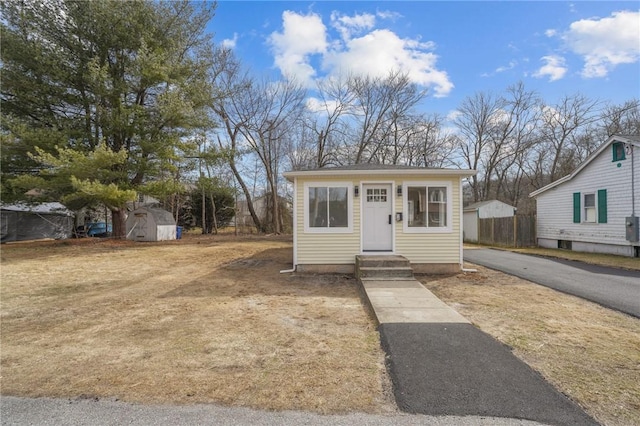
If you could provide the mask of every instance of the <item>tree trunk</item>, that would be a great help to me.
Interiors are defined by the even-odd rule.
[[[216,214],[216,205],[214,200],[214,196],[211,192],[209,195],[212,206],[212,215],[211,213],[212,219],[212,233],[217,234],[218,232],[218,228]]]
[[[111,208],[112,222],[112,236],[115,238],[119,238],[121,239],[126,237],[126,217],[124,208]]]
[[[262,223],[258,217],[255,211],[252,200],[249,190],[241,176],[233,160],[229,160],[229,164],[231,169],[233,173],[241,187],[247,201],[247,206],[258,232],[265,233],[264,227]]]

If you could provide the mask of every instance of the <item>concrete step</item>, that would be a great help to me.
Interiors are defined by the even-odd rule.
[[[413,275],[410,277],[364,277],[360,278],[361,283],[362,282],[397,282],[395,281],[402,282],[408,282],[415,281],[415,277]]]
[[[370,278],[374,277],[379,278],[400,278],[398,277],[413,278],[413,269],[409,266],[394,266],[388,267],[361,267],[357,268],[357,274],[358,278]]]
[[[386,255],[381,256],[371,255],[360,255],[356,257],[356,266],[363,267],[391,267],[395,266],[410,267],[410,263],[409,260],[402,256]]]

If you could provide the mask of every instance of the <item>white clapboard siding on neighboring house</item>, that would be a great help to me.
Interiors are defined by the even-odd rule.
[[[627,242],[625,218],[631,216],[633,208],[631,199],[635,198],[635,209],[636,215],[640,214],[640,148],[636,148],[635,171],[632,167],[630,155],[626,155],[624,159],[614,157],[614,144],[629,140],[636,140],[640,141],[640,137],[612,137],[573,173],[531,194],[537,200],[537,232],[538,244],[543,247],[556,248],[571,248],[578,251],[590,251],[633,256],[639,243]],[[635,180],[635,197],[632,196],[632,172]],[[584,201],[593,202],[593,208],[587,209]]]

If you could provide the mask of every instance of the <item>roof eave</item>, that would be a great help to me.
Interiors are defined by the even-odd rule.
[[[635,141],[634,139],[624,136],[618,135],[614,135],[609,137],[605,143],[601,146],[576,168],[572,173],[561,178],[529,194],[529,198],[534,198],[543,193],[567,181],[572,179],[591,162],[596,158],[615,141],[618,142],[631,143]]]
[[[390,169],[368,170],[343,170],[320,169],[316,170],[292,171],[283,173],[283,177],[292,182],[294,178],[301,177],[328,177],[368,175],[399,176],[415,175],[434,176],[450,176],[469,177],[474,175],[478,172],[475,170],[453,169]]]

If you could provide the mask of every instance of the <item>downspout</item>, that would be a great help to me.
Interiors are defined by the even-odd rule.
[[[634,158],[635,148],[634,144],[630,144],[631,158],[631,181],[632,203],[632,216],[635,217],[635,177]]]
[[[462,271],[464,266],[463,251],[463,216],[464,212],[463,205],[463,176],[461,176],[459,180],[459,242],[460,240],[459,246],[460,268]]]

